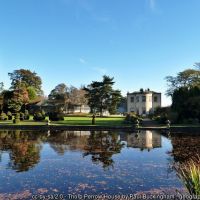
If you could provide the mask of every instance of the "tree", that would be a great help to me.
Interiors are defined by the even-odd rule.
[[[31,72],[30,70],[22,69],[18,69],[20,70],[15,70],[11,73],[8,73],[9,77],[10,75],[11,83],[11,89],[13,90],[18,89],[23,83],[23,86],[27,89],[29,87],[35,88],[34,89],[37,95],[41,95],[43,93],[41,88],[42,82],[41,78],[38,76],[36,72]]]
[[[15,112],[19,112],[21,109],[23,104],[25,108],[26,106],[29,102],[29,95],[26,87],[24,82],[21,82],[18,86],[18,87],[13,90],[12,93],[12,97],[9,99],[8,104],[8,108]]]
[[[37,97],[37,95],[35,89],[31,86],[27,88],[28,96],[30,101],[32,101],[36,99]]]
[[[55,111],[57,112],[61,112],[67,108],[69,103],[69,88],[63,83],[59,84],[58,84],[51,92],[48,97],[49,103],[53,104],[55,107]]]
[[[20,111],[23,104],[26,103],[26,99],[27,95],[23,90],[14,90],[12,93],[12,95],[10,99],[8,99],[8,109],[11,110],[16,113]]]
[[[0,95],[2,93],[4,89],[4,85],[3,82],[0,82]]]
[[[26,108],[26,105],[31,102],[38,98],[38,97],[42,95],[43,92],[41,88],[42,82],[41,78],[34,72],[29,71],[31,70],[22,69],[18,69],[20,70],[15,70],[11,73],[7,73],[10,77],[11,81],[11,85],[10,89],[12,90],[13,94],[11,99],[9,99],[8,104],[8,108],[14,111],[15,112],[19,112],[21,109],[23,104],[24,108]]]
[[[82,106],[87,104],[88,102],[87,98],[86,97],[86,91],[82,88],[81,87],[78,91],[78,102],[77,102],[80,107],[80,114],[82,111]]]
[[[169,87],[166,93],[168,96],[172,96],[175,90],[176,90],[183,87],[189,89],[193,87],[200,87],[200,70],[190,69],[188,69],[178,73],[177,76],[173,77],[174,76],[167,76],[166,79]]]
[[[118,110],[120,113],[124,113],[127,112],[127,97],[122,97],[120,101],[118,106]]]
[[[69,87],[71,88],[67,87],[64,83],[60,83],[62,84],[57,85],[51,92],[48,97],[50,103],[54,105],[55,105],[56,110],[60,112],[64,111],[69,110],[69,108],[73,109],[75,105],[76,106],[80,106],[80,113],[81,111],[82,105],[86,104],[87,102],[87,100],[85,96],[86,92],[81,88],[79,89],[73,86]]]
[[[75,87],[71,86],[70,88],[69,95],[69,100],[70,104],[72,107],[75,106],[79,106],[80,108],[80,114],[82,111],[82,106],[86,104],[87,104],[86,93],[86,91],[85,90],[81,88],[79,89]]]
[[[112,94],[111,101],[112,102],[109,108],[109,112],[112,114],[115,114],[117,111],[117,109],[119,105],[121,102],[122,97],[121,92],[122,91],[117,90],[113,90]]]
[[[3,100],[4,98],[2,94],[3,92],[3,86],[4,88],[3,82],[0,82],[0,113],[2,111],[3,105]]]
[[[4,112],[7,113],[8,109],[9,110],[8,106],[9,102],[13,95],[13,91],[8,90],[4,90],[2,93],[2,98],[3,96],[2,100],[1,104],[2,102],[2,107]]]
[[[88,105],[90,106],[92,114],[93,113],[99,112],[102,117],[103,113],[103,112],[107,110],[107,111],[111,108],[112,112],[115,109],[120,100],[121,96],[121,92],[118,90],[114,90],[113,87],[114,83],[114,78],[110,78],[109,76],[103,76],[103,81],[99,82],[98,81],[94,81],[84,89],[87,93],[86,96],[88,99]]]
[[[178,113],[178,119],[179,121],[183,121],[185,119],[196,119],[200,120],[200,89],[199,87],[195,87],[191,88],[190,89],[186,87],[182,87],[174,91],[173,95],[172,96],[172,109]]]

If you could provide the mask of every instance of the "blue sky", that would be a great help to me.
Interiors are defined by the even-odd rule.
[[[124,95],[129,91],[130,92],[143,88],[147,88],[164,93],[166,90],[166,84],[164,77],[168,75],[174,75],[178,72],[187,68],[192,67],[194,63],[200,61],[200,17],[199,13],[200,5],[200,0],[0,0],[0,82],[3,81],[8,89],[10,82],[7,73],[20,68],[25,68],[36,71],[42,78],[43,82],[43,89],[46,95],[59,83],[63,82],[69,85],[79,86],[83,84],[87,85],[93,80],[101,80],[102,75],[106,74],[115,77],[115,88],[121,89]],[[163,95],[163,105],[169,104],[171,100]]]

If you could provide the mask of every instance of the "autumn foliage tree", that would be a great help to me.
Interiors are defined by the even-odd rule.
[[[26,106],[26,104],[30,103],[30,102],[35,100],[37,97],[42,95],[42,93],[43,93],[41,88],[42,82],[41,78],[34,72],[29,71],[31,70],[23,69],[18,69],[20,70],[15,70],[11,73],[8,73],[9,76],[11,81],[11,86],[10,88],[12,92],[12,96],[8,101],[8,108],[12,110],[14,112],[19,112],[21,109],[22,105]]]
[[[73,86],[69,87],[68,87],[63,83],[59,84],[51,91],[51,92],[48,97],[48,100],[50,104],[54,105],[55,111],[58,112],[68,111],[69,109],[73,109],[75,105],[80,107],[80,113],[81,111],[82,105],[84,105],[87,103],[87,99],[85,97],[86,92],[81,88],[80,89]]]
[[[49,104],[54,105],[54,111],[57,112],[63,112],[67,108],[69,101],[69,90],[67,86],[63,83],[59,84],[58,84],[50,93],[48,97],[48,100]]]
[[[73,106],[79,106],[80,108],[80,114],[82,111],[82,106],[87,104],[87,100],[86,96],[85,98],[86,92],[85,90],[81,88],[79,89],[75,87],[71,86],[70,88],[69,95],[69,101],[73,108]]]
[[[36,72],[31,72],[30,70],[24,69],[18,69],[20,70],[15,70],[11,73],[8,73],[9,77],[10,75],[11,85],[11,89],[15,90],[15,89],[20,87],[20,85],[23,85],[26,89],[30,87],[34,88],[35,91],[37,95],[41,95],[43,93],[41,88],[42,84],[42,80],[41,79],[37,74]]]

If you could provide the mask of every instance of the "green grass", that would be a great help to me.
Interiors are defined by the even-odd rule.
[[[6,120],[8,121],[0,121],[0,125],[44,125],[47,123],[45,121],[41,122],[36,122],[33,120],[28,120],[20,121],[20,123],[16,124],[15,124],[10,120]]]
[[[68,125],[72,126],[81,125],[92,125],[92,117],[90,116],[67,116],[64,121],[54,121],[50,123],[53,125],[59,125],[57,126],[64,125]],[[111,116],[107,117],[96,117],[96,126],[131,126],[131,124],[128,124],[130,125],[124,123],[124,117],[114,116]],[[19,121],[21,122],[17,124],[12,124],[14,123],[10,120],[4,121],[0,121],[0,126],[1,124],[4,125],[46,125],[47,121],[37,122],[33,120],[33,116],[30,116],[30,120]],[[175,124],[170,127],[178,127],[182,128],[187,127],[200,127],[200,125],[182,124]],[[167,126],[163,124],[159,124],[161,125],[157,128],[164,128]],[[46,121],[48,118],[49,117],[46,117]]]
[[[77,117],[72,116],[68,117],[65,117],[65,120],[63,121],[53,121],[52,120],[51,125],[68,125],[72,126],[81,125],[92,125],[92,118],[90,117]],[[124,121],[124,117],[96,117],[96,126],[125,126]],[[31,119],[29,120],[19,121],[21,122],[17,124],[13,124],[11,120],[7,121],[0,121],[0,126],[1,124],[4,125],[45,125],[46,123],[45,121],[41,122],[35,122],[35,121]],[[46,120],[48,119],[47,117]]]
[[[92,118],[90,117],[65,117],[65,119],[64,121],[52,122],[52,124],[56,124],[65,125],[92,125]],[[96,124],[94,125],[103,126],[117,126],[124,125],[124,117],[96,117]]]

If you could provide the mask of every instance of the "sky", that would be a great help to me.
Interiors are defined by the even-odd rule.
[[[170,105],[171,100],[164,95],[167,88],[166,82],[164,78],[169,75],[175,76],[178,72],[193,66],[195,62],[200,62],[200,17],[199,12],[200,4],[200,0],[0,0],[0,82],[3,81],[6,89],[10,87],[10,81],[7,74],[13,70],[22,68],[34,71],[42,78],[43,84],[43,89],[46,96],[58,83],[64,83],[69,86],[72,85],[79,87],[82,85],[87,85],[93,81],[100,81],[105,74],[115,78],[115,88],[121,90],[124,96],[128,92],[138,91],[141,88],[148,88],[158,92],[162,92],[162,106]]]

